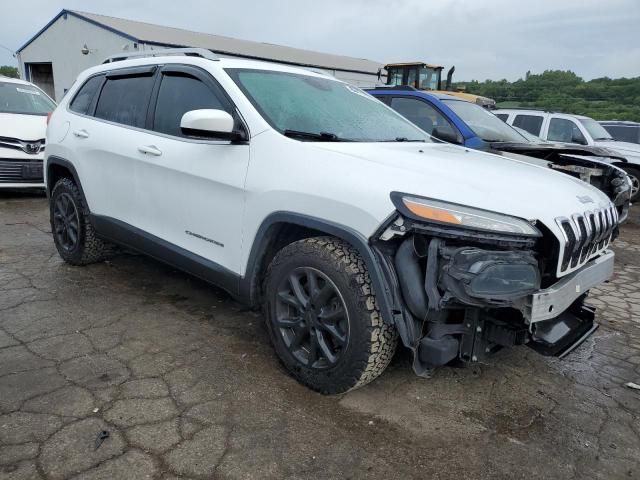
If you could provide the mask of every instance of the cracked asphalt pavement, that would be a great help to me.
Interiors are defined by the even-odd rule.
[[[287,376],[274,355],[260,315],[246,310],[219,290],[143,256],[124,254],[102,263],[82,268],[65,265],[56,253],[51,237],[46,200],[43,196],[4,193],[0,198],[0,479],[190,479],[473,478],[640,479],[640,391],[624,387],[626,382],[640,382],[640,209],[636,208],[614,247],[618,256],[615,278],[591,295],[601,329],[565,360],[541,357],[526,347],[500,351],[487,363],[466,369],[442,368],[428,381],[412,375],[407,352],[400,352],[380,379],[352,393],[326,398],[306,389]]]

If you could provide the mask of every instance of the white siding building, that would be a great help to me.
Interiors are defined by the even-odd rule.
[[[200,47],[208,49],[221,56],[256,59],[310,68],[325,71],[344,81],[363,87],[374,86],[378,82],[378,71],[384,64],[369,60],[335,55],[197,32],[100,15],[68,10],[63,10],[18,50],[17,55],[21,77],[38,85],[58,101],[70,87],[79,73],[85,69],[100,64],[107,56],[152,49],[178,47]]]

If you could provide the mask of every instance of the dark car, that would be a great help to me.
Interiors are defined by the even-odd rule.
[[[435,138],[458,145],[511,157],[517,156],[521,160],[558,170],[587,182],[605,192],[617,206],[623,218],[627,214],[631,192],[630,184],[626,172],[610,164],[617,162],[624,163],[626,159],[605,148],[570,144],[558,144],[540,141],[532,141],[489,111],[475,104],[444,94],[420,91],[410,87],[393,87],[368,90],[369,93],[394,109]]]
[[[640,123],[628,121],[600,121],[599,123],[604,127],[615,140],[620,141],[640,144]]]

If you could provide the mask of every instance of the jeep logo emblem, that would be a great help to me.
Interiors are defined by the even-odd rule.
[[[581,203],[586,204],[590,203],[594,203],[593,199],[589,196],[585,196],[578,196],[576,197]]]

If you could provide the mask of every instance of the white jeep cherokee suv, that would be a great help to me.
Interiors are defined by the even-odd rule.
[[[413,353],[415,372],[423,376],[452,361],[475,363],[500,348],[524,343],[547,355],[564,355],[595,329],[593,309],[584,304],[587,290],[612,276],[614,254],[607,248],[617,233],[619,213],[604,193],[577,179],[542,167],[435,141],[391,109],[359,89],[322,74],[281,65],[234,59],[218,59],[207,51],[179,50],[115,59],[84,72],[51,117],[47,135],[46,178],[54,242],[62,258],[75,266],[102,260],[114,243],[138,250],[217,285],[251,306],[262,307],[275,351],[290,373],[305,385],[324,393],[344,392],[370,382],[384,370],[393,355],[398,337]]]
[[[55,103],[40,89],[27,81],[0,76],[0,189],[7,188],[43,188],[43,161],[45,145],[45,137],[47,117],[55,108]]]

